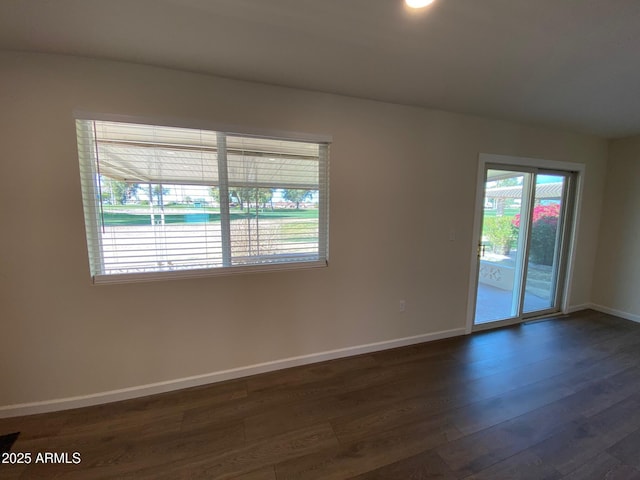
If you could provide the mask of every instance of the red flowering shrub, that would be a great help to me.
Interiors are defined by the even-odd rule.
[[[531,260],[535,263],[546,265],[552,265],[553,262],[558,223],[560,212],[560,204],[555,203],[547,205],[539,205],[535,206],[533,211],[530,252]],[[520,224],[520,216],[519,214],[514,217],[513,222],[514,227],[519,228]]]
[[[558,218],[560,214],[560,204],[554,203],[555,204],[543,205],[538,205],[534,207],[533,214],[533,221],[534,225],[537,221],[544,219],[545,223],[557,225]],[[520,225],[520,214],[516,214],[513,220],[513,225],[518,229]]]

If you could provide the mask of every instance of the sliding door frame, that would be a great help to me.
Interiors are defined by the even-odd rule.
[[[480,154],[478,164],[475,206],[470,262],[470,276],[468,297],[466,333],[523,322],[526,315],[528,319],[542,317],[555,313],[568,313],[575,258],[575,246],[577,242],[584,172],[587,167],[583,164],[539,159],[533,158],[488,154]],[[478,325],[474,325],[480,261],[478,255],[478,246],[481,241],[486,172],[488,166],[498,169],[519,169],[544,174],[555,172],[572,173],[567,179],[567,185],[565,189],[569,195],[565,195],[566,206],[565,215],[561,233],[564,239],[561,254],[565,259],[558,272],[558,285],[562,291],[554,291],[555,299],[553,308],[536,313],[535,317],[522,314],[515,318]],[[526,270],[529,259],[525,259],[523,281],[526,282]],[[525,293],[524,283],[521,287],[520,298],[521,302]]]

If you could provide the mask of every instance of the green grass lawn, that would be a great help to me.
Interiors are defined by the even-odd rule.
[[[515,215],[520,213],[520,208],[505,208],[503,212],[503,215],[507,217],[514,217]],[[497,212],[496,210],[490,209],[485,209],[484,212],[484,217],[489,217],[496,216]]]
[[[150,215],[148,211],[148,207],[137,208],[133,209],[127,206],[128,213],[120,210],[126,210],[112,207],[106,208],[103,213],[103,221],[105,226],[145,226],[150,224]],[[195,213],[191,212],[183,214],[171,213],[165,214],[165,224],[181,224],[215,222],[220,222],[220,213],[212,209],[203,209],[202,213]],[[259,219],[313,219],[318,217],[318,209],[303,209],[299,210],[291,209],[276,209],[274,210],[266,209],[259,212]],[[257,217],[255,210],[248,213],[239,209],[231,209],[230,214],[230,221]],[[139,210],[141,213],[131,213],[131,210]],[[172,209],[175,207],[167,207]]]
[[[283,235],[291,242],[298,242],[302,243],[307,242],[318,242],[318,225],[314,222],[291,222],[289,223],[285,223],[281,226]]]

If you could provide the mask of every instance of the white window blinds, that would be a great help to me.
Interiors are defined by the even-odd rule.
[[[80,119],[76,122],[86,228],[91,274],[96,282],[116,282],[199,275],[222,272],[326,265],[328,229],[328,143],[256,137],[223,132],[119,122]]]

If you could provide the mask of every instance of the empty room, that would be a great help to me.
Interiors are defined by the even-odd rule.
[[[640,2],[633,0],[556,1],[470,0],[2,0],[0,10],[0,479],[458,479],[640,479],[640,98],[639,94]]]

